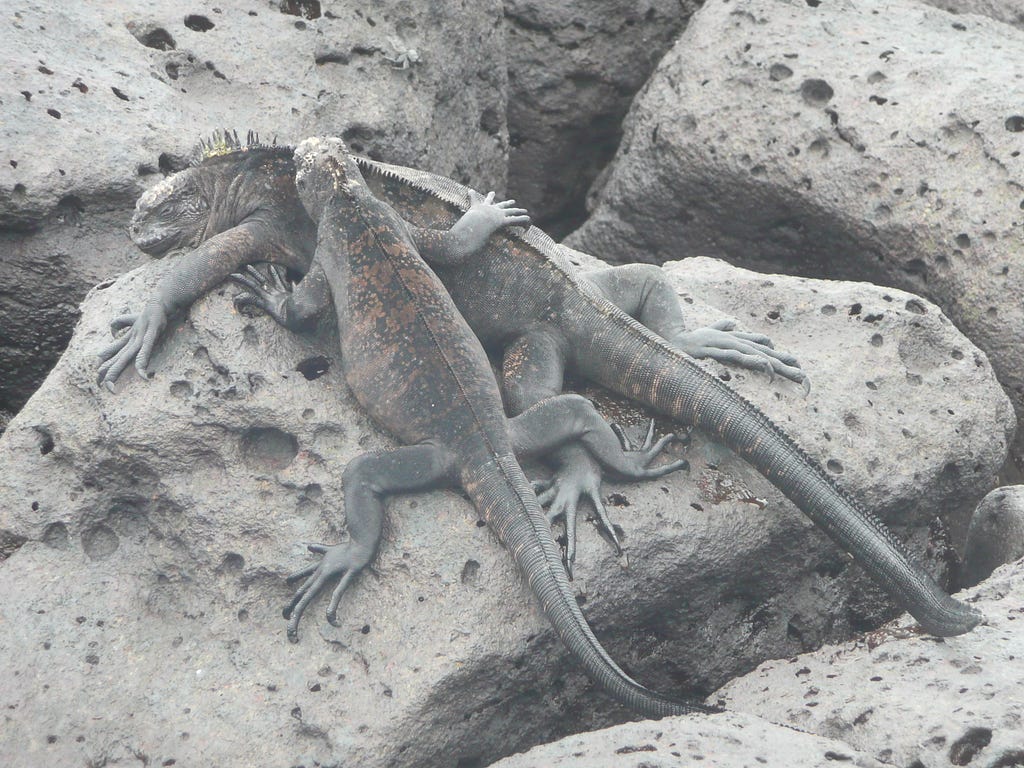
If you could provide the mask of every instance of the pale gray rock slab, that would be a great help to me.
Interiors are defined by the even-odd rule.
[[[256,130],[265,139],[291,143],[311,135],[341,135],[358,151],[470,181],[484,189],[504,187],[507,155],[505,50],[501,2],[411,4],[397,0],[358,6],[310,2],[255,3],[232,0],[188,8],[170,0],[150,0],[144,3],[23,3],[12,6],[0,31],[8,87],[0,103],[0,250],[4,257],[5,287],[0,300],[0,407],[20,408],[59,356],[77,319],[77,305],[90,286],[148,260],[130,242],[125,232],[137,196],[167,173],[187,165],[194,144],[217,129]],[[419,61],[403,71],[387,61],[397,57],[396,47],[418,51]]]
[[[598,731],[570,736],[555,743],[539,746],[525,753],[509,757],[494,763],[494,768],[644,768],[673,768],[696,765],[706,768],[759,768],[766,766],[793,768],[818,768],[832,763],[870,768],[881,768],[884,764],[852,749],[842,742],[806,733],[739,713],[727,712],[713,715],[666,718],[659,721],[634,722]]]
[[[1024,557],[1024,486],[1002,486],[990,492],[979,504],[971,518],[964,551],[964,565],[963,584],[974,585],[986,578],[999,566]]]
[[[699,4],[693,0],[653,0],[640,4],[609,0],[505,0],[505,28],[509,66],[508,130],[510,138],[509,191],[556,238],[579,225],[585,215],[584,202],[588,188],[614,155],[622,134],[622,123],[631,102]]]
[[[854,641],[791,659],[771,661],[722,688],[711,698],[731,708],[841,741],[888,764],[934,768],[967,765],[988,768],[1024,765],[1024,637],[1020,625],[1024,618],[1024,561],[999,568],[988,580],[961,595],[985,613],[987,622],[964,636],[939,640],[914,633],[908,616]]]
[[[621,722],[630,714],[609,703],[568,660],[504,552],[459,494],[447,491],[398,497],[389,506],[389,526],[379,559],[342,601],[339,629],[326,624],[322,599],[310,607],[297,645],[287,644],[280,610],[291,592],[283,577],[312,560],[303,543],[339,540],[345,527],[341,468],[358,453],[392,445],[357,407],[341,379],[333,334],[295,337],[267,320],[234,313],[230,289],[215,291],[174,324],[153,359],[151,381],[129,372],[114,395],[95,385],[96,352],[109,342],[109,318],[141,305],[176,257],[168,257],[90,292],[69,349],[0,439],[0,688],[0,750],[11,767],[130,761],[142,753],[152,764],[445,766],[490,761],[573,732]],[[1003,460],[1014,416],[986,361],[932,305],[890,289],[754,274],[705,259],[670,269],[693,323],[730,315],[800,356],[815,384],[807,398],[799,386],[709,364],[778,422],[870,507],[897,526],[938,577],[945,578],[955,558],[943,529],[960,530]],[[618,560],[608,544],[582,523],[574,586],[590,620],[612,655],[641,680],[677,696],[705,694],[768,658],[790,656],[876,625],[894,610],[838,550],[764,480],[727,451],[696,434],[687,452],[692,470],[646,484],[606,484],[605,493],[628,553]],[[638,413],[616,401],[601,399],[607,414],[627,424],[643,423]]]
[[[1024,218],[1024,81],[1016,75],[1024,55],[1024,36],[1010,26],[981,16],[958,16],[908,0],[809,3],[802,0],[709,0],[697,14],[633,103],[622,143],[603,187],[595,187],[593,216],[566,241],[607,260],[662,262],[690,255],[718,256],[757,269],[868,280],[928,296],[989,356],[1019,415],[1024,411],[1024,350],[1019,329],[1024,321],[1024,264],[1021,246]]]

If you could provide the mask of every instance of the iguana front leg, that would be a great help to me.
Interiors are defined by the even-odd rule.
[[[733,330],[736,324],[729,320],[721,321],[708,327],[687,331],[676,294],[661,269],[652,265],[630,264],[584,272],[580,277],[593,285],[611,302],[679,349],[695,358],[706,358],[752,370],[761,370],[771,375],[777,374],[809,389],[809,380],[794,356],[776,350],[767,336]]]
[[[283,326],[298,333],[309,330],[317,318],[331,303],[329,286],[320,264],[314,260],[307,273],[298,284],[288,285],[279,270],[271,265],[266,275],[251,265],[243,272],[235,272],[229,277],[246,290],[234,298],[235,308],[254,307],[266,313]],[[494,202],[494,191],[485,196],[471,191],[472,206],[448,231],[410,227],[409,231],[419,252],[434,263],[454,263],[470,258],[482,248],[493,233],[507,226],[529,226],[530,220],[524,209],[515,207],[515,200]]]
[[[303,580],[283,614],[288,621],[287,636],[291,642],[298,642],[298,625],[305,610],[314,597],[334,578],[341,578],[333,591],[327,614],[328,623],[337,626],[337,612],[341,597],[355,578],[376,556],[383,529],[385,500],[390,495],[420,491],[456,483],[453,458],[447,450],[432,443],[404,447],[378,454],[362,454],[348,463],[343,473],[344,499],[348,540],[334,545],[308,545],[311,552],[322,555],[321,560],[289,576],[288,582]]]
[[[492,234],[509,226],[530,226],[530,219],[525,209],[516,207],[515,200],[493,202],[495,195],[493,191],[484,196],[473,190],[469,190],[471,206],[449,230],[442,230],[410,227],[410,232],[421,255],[427,262],[442,266],[461,263],[481,251]]]
[[[294,332],[306,332],[315,327],[316,321],[331,303],[330,288],[321,265],[315,260],[308,273],[296,284],[288,282],[282,269],[274,264],[268,264],[265,273],[253,265],[247,265],[244,271],[231,274],[230,279],[245,289],[243,293],[236,295],[233,301],[235,307],[240,310],[247,307],[255,308],[267,314],[284,327]]]
[[[186,309],[244,264],[255,261],[274,260],[304,270],[309,266],[298,252],[288,247],[277,247],[271,230],[259,222],[246,222],[211,238],[181,257],[177,264],[160,281],[153,296],[140,313],[122,315],[111,322],[112,332],[129,329],[97,354],[101,362],[97,374],[98,381],[113,392],[113,385],[128,366],[134,364],[139,374],[145,378],[152,353],[170,318]]]

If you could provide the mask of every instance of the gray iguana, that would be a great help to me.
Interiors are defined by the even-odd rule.
[[[333,624],[340,597],[356,575],[371,562],[380,542],[387,495],[459,484],[518,565],[560,638],[588,674],[620,703],[652,717],[706,710],[702,706],[668,699],[636,683],[616,665],[594,637],[579,608],[536,497],[513,453],[538,453],[569,439],[581,439],[590,451],[611,469],[633,478],[653,478],[679,468],[680,462],[647,468],[669,437],[642,451],[624,453],[613,432],[586,400],[574,394],[546,399],[512,420],[505,417],[498,386],[485,352],[434,273],[419,256],[408,226],[391,207],[372,195],[341,139],[307,139],[296,148],[296,185],[303,204],[319,227],[314,261],[332,299],[339,330],[342,369],[352,393],[378,423],[407,446],[379,454],[365,454],[349,462],[344,471],[346,526],[351,539],[338,545],[312,547],[323,559],[292,577],[305,579],[288,609],[290,637],[295,640],[300,617],[312,598],[333,578],[339,578],[327,614]],[[525,216],[508,202],[493,204],[489,198],[478,197],[451,230],[437,235],[438,253],[468,258],[499,228],[522,222]]]
[[[121,316],[113,321],[112,329],[130,329],[101,353],[100,379],[110,388],[132,361],[144,377],[155,345],[169,318],[182,311],[233,272],[249,262],[270,261],[302,274],[309,270],[315,244],[315,229],[295,194],[291,148],[262,144],[251,131],[244,143],[232,132],[219,132],[197,147],[194,166],[161,182],[139,198],[129,232],[141,250],[158,257],[176,248],[191,248],[140,313]],[[582,286],[597,291],[688,354],[766,371],[806,384],[807,379],[792,356],[774,350],[767,336],[733,331],[731,321],[686,332],[675,293],[660,269],[645,264],[591,271],[577,278]],[[542,504],[550,505],[549,520],[565,519],[566,548],[565,561],[571,576],[576,544],[576,520],[580,499],[590,500],[607,534],[619,545],[600,493],[601,471],[585,449],[570,444],[554,452],[559,467],[541,495]],[[306,277],[302,291],[290,296],[274,271],[274,298],[263,289],[267,278],[250,268],[248,273],[235,278],[251,289],[236,304],[257,304],[296,331],[310,328],[327,302],[326,286],[315,273]],[[519,413],[546,394],[522,389],[510,376],[506,382],[512,413]],[[427,226],[413,232],[432,253],[434,233]],[[378,183],[382,177],[375,166],[370,170],[371,182]],[[513,356],[509,355],[505,366],[511,371]],[[560,378],[551,392],[560,391]],[[495,350],[504,351],[499,340]]]
[[[966,633],[983,619],[978,611],[946,595],[880,521],[844,492],[811,457],[755,406],[695,364],[690,356],[624,312],[632,309],[657,330],[676,321],[663,302],[654,302],[656,312],[646,311],[658,287],[647,273],[610,272],[582,281],[556,244],[537,228],[498,231],[472,259],[441,249],[438,231],[452,226],[471,204],[470,189],[445,177],[362,158],[354,158],[371,188],[410,223],[418,250],[433,266],[475,334],[487,348],[504,351],[505,387],[513,414],[561,390],[566,369],[703,430],[748,461],[845,550],[930,633],[942,636]],[[113,328],[130,326],[130,331],[102,352],[101,378],[111,383],[134,359],[143,372],[166,316],[181,310],[244,263],[268,259],[304,271],[304,265],[294,263],[304,225],[291,219],[295,211],[262,191],[268,182],[262,181],[244,195],[207,197],[208,223],[174,239],[201,243],[163,282],[143,314],[115,319]],[[254,161],[235,159],[227,181],[204,181],[199,167],[171,178],[139,199],[132,234],[155,252],[164,246],[145,233],[175,231],[178,213],[218,184],[227,189]],[[330,302],[322,273],[314,266],[294,293],[251,285],[255,302],[284,324],[298,329]],[[788,378],[804,381],[792,358],[749,347],[748,339],[730,336],[711,357],[759,367],[762,360]],[[276,177],[270,187],[283,195],[288,182]],[[283,173],[284,165],[277,163],[267,170]],[[256,233],[274,230],[262,241]]]

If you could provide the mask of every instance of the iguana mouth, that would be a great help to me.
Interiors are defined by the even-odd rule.
[[[175,245],[175,238],[164,235],[160,233],[141,233],[136,229],[134,224],[128,226],[128,233],[134,244],[141,250],[149,255],[158,256],[162,256],[172,249]]]

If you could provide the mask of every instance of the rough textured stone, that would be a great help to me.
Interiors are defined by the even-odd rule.
[[[965,546],[963,584],[974,585],[986,578],[999,566],[1024,557],[1024,486],[1007,486],[993,490],[983,499],[972,516]]]
[[[986,16],[1014,26],[1020,29],[1024,29],[1024,0],[920,0],[928,4],[955,14],[974,14]]]
[[[298,646],[287,644],[279,609],[290,593],[283,576],[310,560],[301,542],[337,540],[343,529],[341,469],[355,454],[390,445],[355,406],[340,377],[331,335],[306,339],[232,312],[229,291],[211,294],[175,325],[153,361],[153,379],[127,378],[116,395],[95,387],[95,352],[109,340],[106,322],[126,308],[139,307],[171,261],[164,259],[91,292],[66,354],[0,440],[0,715],[0,750],[11,767],[141,759],[164,764],[446,766],[489,761],[566,734],[626,719],[567,660],[507,557],[458,493],[441,492],[400,497],[390,505],[390,527],[378,561],[341,603],[341,628],[326,625],[322,600],[311,606]],[[898,525],[941,578],[953,558],[934,516],[959,530],[1003,459],[1013,414],[985,359],[928,303],[894,290],[752,274],[708,260],[692,260],[671,269],[693,324],[733,313],[751,330],[766,331],[802,358],[815,384],[809,397],[787,382],[710,366],[772,415],[872,508]],[[608,501],[621,526],[628,557],[618,562],[607,543],[583,526],[574,583],[597,632],[615,658],[640,679],[676,695],[705,694],[767,658],[788,656],[881,622],[892,611],[857,570],[765,481],[728,452],[696,434],[688,453],[692,469],[654,483],[606,487]],[[632,410],[610,401],[607,412],[629,424],[641,421]]]
[[[537,747],[524,754],[509,757],[494,764],[493,768],[673,768],[689,765],[699,765],[703,768],[758,768],[763,765],[793,768],[820,768],[833,763],[870,768],[880,768],[884,765],[838,741],[804,733],[739,713],[724,713],[711,716],[694,716],[628,723],[604,730],[571,736],[555,743]]]
[[[1024,264],[1021,254],[1024,196],[1024,81],[1015,74],[1024,55],[1024,36],[1006,25],[978,16],[954,16],[927,6],[899,0],[809,3],[802,0],[710,0],[691,20],[685,33],[663,60],[631,110],[623,142],[592,217],[568,242],[605,259],[661,262],[690,254],[717,256],[757,268],[858,279],[898,286],[929,297],[990,357],[1019,414],[1024,411],[1024,350],[1019,329],[1024,321]]]
[[[588,187],[613,156],[622,134],[621,124],[632,99],[699,4],[697,0],[646,0],[637,4],[618,1],[506,0],[505,11],[509,66],[508,118],[510,143],[509,192],[532,211],[534,218],[553,234],[561,235],[581,224],[585,214],[584,201]]]
[[[1024,561],[1001,568],[992,577],[967,593],[967,599],[985,612],[988,622],[968,634],[941,641],[912,632],[908,617],[855,641],[786,661],[772,661],[724,687],[713,698],[731,708],[841,741],[888,764],[934,768],[969,765],[990,768],[1024,765],[1024,705],[1020,693],[1024,685],[1024,637],[1020,625],[1024,618]]]
[[[256,3],[233,0],[184,6],[170,0],[141,3],[12,3],[0,31],[8,87],[0,103],[0,249],[5,255],[5,287],[0,296],[0,405],[16,411],[38,385],[63,349],[76,319],[76,306],[89,287],[145,260],[123,233],[138,194],[168,171],[183,167],[196,140],[217,128],[255,129],[288,142],[318,133],[342,134],[354,148],[388,160],[427,168],[486,187],[504,187],[507,150],[505,121],[506,75],[501,3],[496,0],[466,5],[452,1],[424,4],[394,0],[365,7],[302,0]],[[390,39],[420,52],[419,62],[407,70],[396,69],[384,59],[396,55]]]

